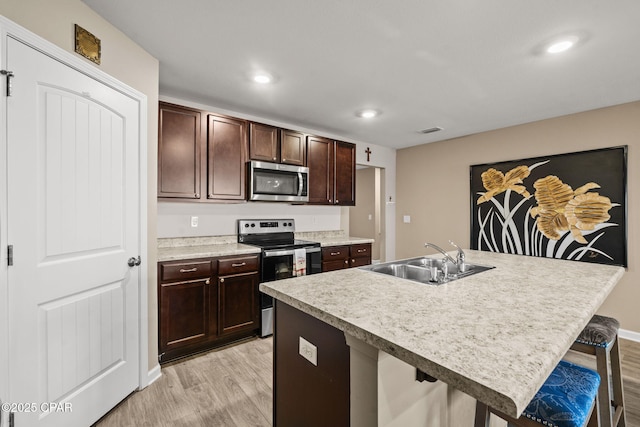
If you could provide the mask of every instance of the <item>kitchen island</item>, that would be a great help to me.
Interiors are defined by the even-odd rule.
[[[344,335],[349,355],[349,409],[351,425],[392,425],[400,418],[405,426],[410,420],[417,425],[463,425],[456,414],[440,414],[437,421],[420,419],[426,413],[417,409],[437,397],[428,390],[419,392],[419,396],[403,397],[404,402],[390,402],[395,396],[384,388],[394,377],[391,366],[411,366],[437,379],[447,387],[437,392],[451,397],[455,392],[470,396],[515,417],[519,415],[625,272],[623,267],[523,256],[499,254],[468,250],[467,261],[476,264],[490,265],[496,268],[438,286],[419,283],[358,269],[351,269],[260,284],[260,290],[274,297],[281,306],[311,318]],[[278,412],[278,375],[287,380],[287,370],[276,368],[274,411]],[[290,327],[284,322],[278,323],[277,312],[274,359],[278,359],[278,329]],[[451,399],[444,404],[447,412],[458,411]],[[333,352],[331,348],[317,346],[318,361],[322,352]],[[465,410],[472,415],[472,405]],[[416,386],[407,382],[407,389]]]

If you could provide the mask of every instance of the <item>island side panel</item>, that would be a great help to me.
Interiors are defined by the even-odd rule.
[[[274,426],[284,426],[303,425],[311,427],[349,425],[350,413],[349,348],[346,343],[343,332],[276,299],[275,310],[274,359]],[[317,348],[317,367],[302,356],[299,349],[300,337]]]

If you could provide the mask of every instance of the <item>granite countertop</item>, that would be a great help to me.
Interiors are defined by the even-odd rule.
[[[368,243],[373,243],[375,239],[357,237],[346,235],[344,231],[341,230],[337,231],[309,232],[296,232],[296,238],[320,243],[322,247],[329,246],[335,246]]]
[[[467,262],[495,266],[496,268],[439,286],[427,285],[355,268],[260,284],[260,290],[349,334],[429,374],[507,414],[517,418],[624,273],[623,267],[467,250]]]
[[[158,239],[158,262],[201,258],[248,254],[258,254],[262,251],[259,247],[236,243],[237,236],[216,236],[212,237],[174,238],[168,238]]]
[[[237,235],[222,235],[224,236],[165,238],[158,239],[158,262],[200,258],[258,253],[262,252],[259,247],[237,243]],[[296,238],[320,243],[322,246],[345,245],[364,243],[373,243],[373,239],[347,236],[343,231],[306,232],[295,233]]]

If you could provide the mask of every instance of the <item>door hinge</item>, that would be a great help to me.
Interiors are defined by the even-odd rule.
[[[6,96],[8,97],[12,96],[12,78],[14,77],[14,73],[12,71],[4,70],[0,70],[0,74],[6,76]]]
[[[166,353],[162,353],[158,355],[158,361],[159,363],[162,362],[162,359],[165,354]]]
[[[9,415],[9,427],[15,427],[14,418],[14,412],[10,412]]]
[[[13,264],[13,245],[8,245],[7,254],[7,258],[8,266],[12,266]]]

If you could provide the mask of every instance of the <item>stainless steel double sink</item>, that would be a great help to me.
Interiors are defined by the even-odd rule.
[[[418,257],[409,259],[365,266],[359,269],[376,273],[383,274],[427,284],[438,285],[485,271],[494,268],[493,266],[487,266],[469,263],[457,264],[447,260],[425,257]]]

